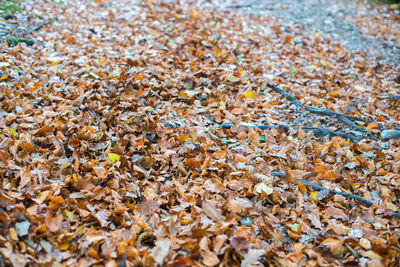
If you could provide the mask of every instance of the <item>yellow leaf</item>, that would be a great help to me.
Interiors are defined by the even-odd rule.
[[[244,93],[244,96],[248,99],[250,98],[256,100],[256,96],[254,92],[252,91],[248,91]]]
[[[102,64],[103,63],[103,59],[101,58],[99,58],[98,61],[99,64]]]
[[[9,76],[7,74],[3,74],[0,79],[1,80],[7,80]]]
[[[59,248],[62,250],[67,250],[69,247],[70,242],[69,244],[69,242],[65,242],[60,244],[59,243]]]
[[[65,212],[68,219],[68,220],[72,220],[74,217],[74,213],[70,211],[66,210],[63,211]]]
[[[18,236],[16,230],[14,228],[10,228],[9,232],[10,234],[11,239],[15,241],[18,241]]]
[[[120,156],[118,154],[112,153],[108,153],[108,157],[114,164],[115,162],[120,160]]]
[[[72,175],[72,179],[73,177],[74,182],[78,182],[78,179],[76,174],[75,173]]]
[[[391,4],[390,7],[392,9],[396,9],[397,8],[397,4]]]
[[[335,97],[339,96],[339,92],[335,91],[336,92],[328,92],[330,93],[328,94],[332,96]]]
[[[15,129],[11,128],[9,128],[10,132],[15,136],[17,135],[17,133]]]
[[[220,49],[217,47],[215,52],[214,57],[218,57],[220,53]]]
[[[188,216],[184,216],[180,218],[179,221],[182,225],[187,225],[193,221],[193,218]]]
[[[317,201],[318,201],[317,198],[316,193],[315,192],[311,192],[310,195],[312,200]]]

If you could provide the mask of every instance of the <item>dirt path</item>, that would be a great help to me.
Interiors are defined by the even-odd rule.
[[[225,8],[232,8],[239,12],[247,13],[276,18],[281,21],[283,25],[296,30],[307,31],[311,34],[316,33],[324,34],[339,41],[350,50],[363,52],[369,60],[376,60],[382,63],[399,64],[400,44],[398,36],[394,38],[379,34],[378,28],[383,28],[387,31],[400,32],[400,26],[398,13],[386,10],[382,7],[378,8],[356,3],[353,1],[337,1],[303,0],[296,1],[286,0],[279,1],[269,0],[254,0],[250,1],[242,0],[220,2]],[[379,14],[380,20],[374,21]]]

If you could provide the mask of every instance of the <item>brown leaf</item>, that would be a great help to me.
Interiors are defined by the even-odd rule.
[[[250,267],[260,263],[258,261],[258,260],[261,256],[265,254],[265,250],[261,249],[250,249],[245,255],[243,260],[241,264],[241,267]]]
[[[214,245],[213,250],[218,254],[220,250],[226,241],[227,239],[228,241],[228,236],[226,235],[219,235],[215,237],[214,241]]]
[[[342,244],[341,240],[335,239],[330,237],[326,239],[320,244],[323,245],[328,246],[331,252],[336,258],[340,258],[342,255],[344,251],[344,248]]]
[[[52,133],[54,130],[54,128],[48,126],[44,126],[42,127],[38,130],[36,131],[34,135],[37,136],[44,135],[50,133]]]
[[[20,170],[21,181],[20,179],[20,187],[22,188],[26,186],[27,184],[31,182],[31,175],[29,167],[25,167]]]
[[[94,217],[95,217],[100,224],[101,224],[101,227],[106,227],[111,223],[108,221],[109,217],[104,210],[101,210],[97,212]]]
[[[69,143],[69,147],[70,146],[74,148],[78,147],[80,145],[81,141],[77,138],[72,138]]]
[[[107,175],[108,171],[103,167],[93,167],[93,170],[98,178],[98,179],[102,180],[107,177]]]
[[[203,264],[207,266],[214,266],[218,264],[220,262],[215,252],[209,251],[205,251],[201,253],[201,255],[203,258]]]
[[[213,220],[218,222],[223,220],[222,216],[220,212],[215,206],[215,204],[203,201],[202,204],[202,208],[204,213]]]
[[[159,207],[160,205],[157,201],[149,200],[151,201],[146,200],[142,202],[141,202],[138,207],[140,213],[144,215],[149,215],[153,214]]]
[[[165,266],[169,267],[187,267],[198,266],[195,262],[191,261],[192,260],[188,257],[183,258],[179,259],[178,259],[174,261],[170,262]]]
[[[4,162],[5,163],[7,163],[7,161],[9,157],[8,153],[2,150],[0,150],[0,160]]]
[[[347,217],[343,210],[336,208],[332,206],[331,206],[326,209],[325,208],[324,212],[323,212],[325,216],[327,216],[339,219],[344,219],[344,221]]]
[[[64,218],[62,214],[60,213],[57,214],[53,216],[50,212],[47,212],[46,215],[45,219],[46,225],[49,231],[53,232],[57,232],[60,228]]]
[[[18,253],[14,252],[12,246],[11,248],[11,244],[6,244],[6,247],[4,247],[0,248],[0,251],[3,256],[10,261],[13,266],[20,266],[22,267],[26,265],[27,263],[27,261],[24,256]]]
[[[169,239],[165,239],[156,242],[156,246],[152,249],[152,256],[157,263],[161,266],[163,266],[164,261],[168,254],[170,246],[170,241]]]
[[[247,238],[242,236],[236,236],[230,241],[230,245],[235,249],[239,251],[242,250],[248,250],[249,248],[249,243]]]

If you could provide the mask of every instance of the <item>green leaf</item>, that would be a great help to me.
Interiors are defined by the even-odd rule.
[[[72,220],[74,217],[74,213],[70,211],[66,210],[63,211],[65,212],[68,219],[68,220]]]
[[[112,153],[108,153],[108,158],[114,163],[120,160],[120,156],[118,154]]]
[[[259,136],[259,140],[263,142],[266,142],[266,140],[265,136]]]

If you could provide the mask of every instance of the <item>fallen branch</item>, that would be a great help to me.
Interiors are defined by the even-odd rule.
[[[359,117],[348,115],[326,109],[325,108],[307,107],[303,106],[296,98],[287,92],[278,87],[273,85],[269,85],[270,88],[274,91],[284,96],[288,99],[291,103],[300,108],[303,108],[311,113],[324,116],[342,116],[347,118],[348,119],[356,121],[368,122],[372,122],[371,120],[367,120]]]
[[[361,138],[357,137],[356,136],[351,134],[338,131],[332,131],[328,129],[317,127],[302,127],[303,131],[313,131],[314,135],[314,136],[318,137],[329,136],[330,138],[334,136],[338,136],[343,138],[345,139],[349,139],[352,141],[361,141]]]
[[[328,190],[329,192],[329,194],[334,195],[336,194],[341,195],[345,197],[359,201],[365,205],[369,207],[373,205],[374,203],[368,200],[349,193],[342,192],[334,190],[328,189],[324,187],[314,183],[306,181],[302,179],[296,178],[295,180],[302,183],[303,184],[307,187],[312,187],[314,191]]]
[[[344,124],[359,131],[364,133],[368,134],[372,133],[370,131],[357,125],[352,121],[351,120],[344,116],[338,116],[338,120],[339,120]]]
[[[252,7],[252,4],[238,4],[234,5],[231,5],[230,8],[243,8]]]
[[[329,192],[329,194],[334,195],[340,195],[360,202],[368,207],[372,206],[374,204],[373,202],[350,193],[347,193],[329,189],[315,183],[304,180],[303,179],[295,178],[296,181],[301,183],[305,185],[307,187],[311,187],[313,190],[318,191],[325,190]],[[280,178],[287,176],[285,174],[277,171],[272,171],[271,174],[276,176]],[[391,212],[391,216],[398,218],[400,218],[400,213],[398,212]]]
[[[268,86],[274,91],[282,95],[288,99],[291,103],[300,108],[304,108],[304,107],[298,100],[298,99],[293,96],[280,88],[276,86]]]
[[[373,121],[358,117],[340,113],[323,108],[307,107],[303,105],[292,95],[278,87],[273,85],[268,85],[272,90],[282,95],[287,99],[294,105],[300,109],[303,109],[311,113],[323,116],[328,116],[332,117],[335,116],[340,121],[344,124],[356,130],[368,135],[369,139],[376,140],[378,139],[372,135],[370,131],[359,126],[352,121],[372,122]],[[342,133],[338,134],[336,133],[333,135],[343,136],[343,135],[348,136],[344,138],[351,138],[351,140],[361,140],[361,139],[352,135]],[[329,135],[332,135],[330,132]]]
[[[349,139],[352,141],[361,141],[361,138],[355,136],[351,134],[338,131],[331,131],[331,130],[319,127],[302,127],[302,131],[312,131],[315,137],[319,138],[321,137],[328,136],[330,137],[337,136],[341,137],[345,139]],[[291,127],[285,124],[273,125],[265,125],[244,123],[240,123],[239,126],[243,126],[247,128],[257,128],[262,130],[271,129],[279,129],[280,126],[286,133],[292,128],[297,130],[301,127]],[[220,124],[216,122],[211,121],[210,124],[218,127],[222,129],[230,129],[235,125],[230,123],[224,123]],[[168,122],[164,126],[174,129],[181,127]]]
[[[352,141],[361,141],[361,138],[359,138],[351,134],[338,131],[332,131],[328,129],[319,127],[302,127],[303,132],[304,131],[312,131],[315,137],[320,138],[318,137],[328,136],[330,137],[337,136],[341,137],[345,139],[349,139]],[[245,123],[241,123],[240,126],[243,126],[247,128],[258,128],[262,130],[269,129],[277,129],[281,126],[285,131],[285,132],[289,131],[290,128],[296,129],[296,130],[300,128],[301,127],[295,127],[297,126],[291,127],[285,124],[275,125],[261,125]],[[215,122],[212,124],[223,129],[230,129],[233,125],[234,124],[227,123],[219,124]]]
[[[41,23],[37,26],[33,28],[29,31],[27,33],[28,35],[31,34],[36,31],[40,29],[44,26],[50,23],[48,22],[43,22]]]

